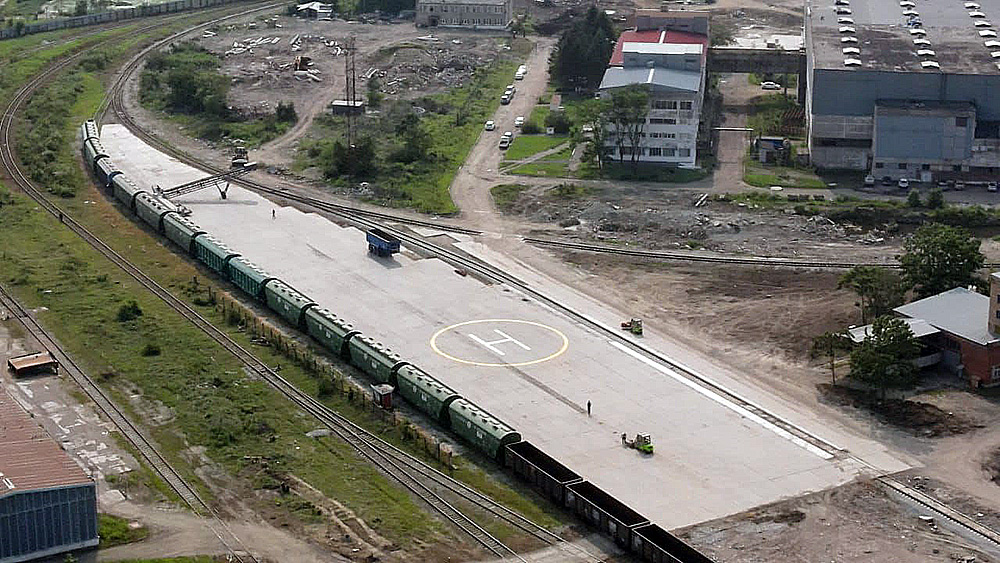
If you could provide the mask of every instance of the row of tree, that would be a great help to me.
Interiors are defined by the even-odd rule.
[[[905,387],[913,383],[918,373],[913,361],[920,355],[920,346],[904,321],[891,315],[893,310],[903,304],[908,293],[912,292],[918,300],[958,287],[975,287],[983,289],[985,282],[975,275],[986,261],[979,249],[981,241],[966,230],[941,224],[930,224],[920,227],[904,244],[904,252],[900,257],[900,272],[877,266],[857,266],[841,277],[838,287],[851,289],[857,294],[862,323],[873,325],[861,344],[851,347],[844,332],[828,332],[814,340],[814,350],[829,354],[832,374],[836,382],[835,359],[837,350],[850,347],[850,377],[880,391],[884,398],[887,388]]]

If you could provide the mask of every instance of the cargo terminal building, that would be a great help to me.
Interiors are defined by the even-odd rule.
[[[1000,0],[951,0],[939,2],[900,0],[810,0],[806,14],[808,142],[812,164],[820,168],[868,171],[877,178],[908,179],[927,182],[951,179],[996,180],[1000,173],[1000,65]]]

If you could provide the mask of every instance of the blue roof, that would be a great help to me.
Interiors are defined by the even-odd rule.
[[[600,86],[602,90],[622,87],[635,84],[648,84],[659,90],[673,90],[698,93],[701,83],[701,73],[697,71],[690,71],[671,69],[661,67],[645,68],[633,68],[609,67],[605,72]]]

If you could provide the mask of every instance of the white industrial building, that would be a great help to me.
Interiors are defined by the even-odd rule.
[[[696,167],[698,133],[706,76],[705,63],[708,37],[699,33],[661,29],[626,31],[620,37],[600,85],[601,97],[609,98],[616,89],[643,84],[649,86],[650,104],[639,147],[638,161],[689,167]],[[632,143],[619,144],[618,134],[611,125],[606,143],[611,158],[632,161]]]
[[[512,0],[418,0],[416,4],[416,13],[415,22],[417,26],[430,27],[459,27],[476,29],[497,30],[506,29],[513,17]]]

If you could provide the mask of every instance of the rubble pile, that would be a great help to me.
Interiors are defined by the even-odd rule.
[[[450,44],[432,36],[425,36],[417,39],[421,43],[412,43],[393,50],[391,54],[368,69],[363,75],[367,80],[376,75],[380,81],[380,92],[393,96],[404,95],[409,92],[425,93],[432,89],[461,87],[467,83],[477,68],[488,66],[496,59],[498,51],[492,43],[481,45],[487,49],[476,49],[476,44],[470,41],[453,40]]]

